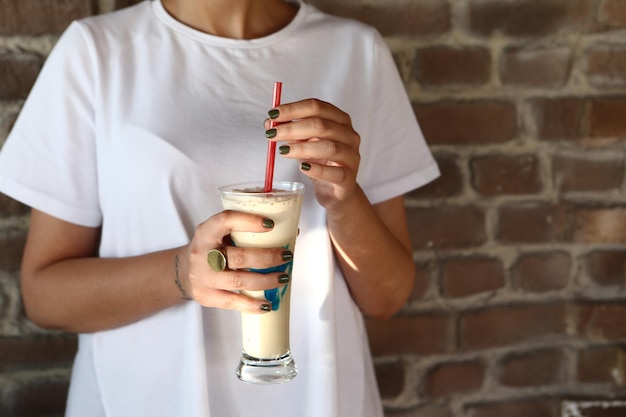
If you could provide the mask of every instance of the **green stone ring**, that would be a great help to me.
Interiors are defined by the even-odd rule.
[[[213,271],[218,272],[224,271],[227,267],[227,259],[222,249],[215,248],[209,251],[207,255],[207,260],[209,265]]]

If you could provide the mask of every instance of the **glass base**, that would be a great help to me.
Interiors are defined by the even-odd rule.
[[[287,382],[293,379],[297,374],[297,368],[290,352],[280,358],[274,359],[259,359],[248,355],[244,352],[236,372],[238,378],[242,381],[255,384],[274,384]]]

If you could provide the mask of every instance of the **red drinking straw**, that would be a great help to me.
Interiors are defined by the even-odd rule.
[[[272,187],[274,170],[276,147],[276,142],[272,141],[268,141],[268,149],[266,163],[266,172],[265,177],[264,192],[272,192]],[[274,108],[280,105],[280,101],[282,85],[282,82],[275,82],[274,85],[273,97],[272,106]],[[273,128],[279,124],[270,119],[270,128]]]

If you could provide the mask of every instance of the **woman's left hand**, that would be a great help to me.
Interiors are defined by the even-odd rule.
[[[360,162],[360,138],[353,128],[350,116],[333,105],[316,99],[308,99],[278,106],[268,112],[271,119],[281,124],[272,129],[266,120],[266,135],[269,140],[280,142],[281,156],[300,160],[302,172],[313,180],[316,197],[319,203],[327,209],[326,218],[329,235],[352,297],[366,316],[385,318],[396,312],[405,302],[412,289],[415,271],[409,236],[406,224],[403,196],[396,197],[372,206],[356,180]]]
[[[356,180],[360,161],[359,147],[360,137],[352,126],[350,116],[332,104],[316,99],[308,99],[281,105],[273,109],[268,113],[272,121],[279,124],[270,129],[270,119],[266,120],[266,137],[272,141],[285,143],[279,147],[280,156],[299,160],[302,172],[313,180],[316,196],[320,204],[328,209],[340,205],[354,195],[357,188]]]

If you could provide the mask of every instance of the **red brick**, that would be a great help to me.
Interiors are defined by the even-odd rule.
[[[62,1],[52,0],[0,0],[0,20],[0,35],[23,35],[56,34],[60,33],[68,26],[71,21],[94,14],[94,2],[90,0],[66,0]]]
[[[536,387],[556,384],[564,380],[564,356],[562,351],[551,349],[534,351],[521,354],[512,354],[502,360],[502,373],[500,379],[501,384],[511,387]]]
[[[539,292],[562,289],[566,287],[569,281],[572,265],[572,261],[570,255],[566,252],[545,252],[541,253],[529,253],[520,256],[512,267],[512,275],[519,288],[525,291],[534,292]]]
[[[13,127],[19,113],[15,112],[8,112],[4,114],[0,114],[0,150],[3,145],[9,133]]]
[[[490,155],[472,158],[470,164],[472,175],[471,181],[474,188],[478,193],[487,196],[492,196],[510,194],[526,194],[537,193],[542,190],[538,158],[534,155]]]
[[[425,87],[434,87],[456,85],[481,85],[489,82],[491,65],[489,51],[481,47],[467,47],[461,48],[445,46],[432,46],[430,47],[417,49],[412,78]]]
[[[497,239],[503,243],[530,243],[553,242],[566,242],[572,239],[572,232],[575,222],[575,216],[572,208],[567,205],[553,205],[542,203],[520,203],[501,207],[498,214]]]
[[[454,144],[472,144],[503,143],[515,138],[518,131],[516,108],[513,103],[496,101],[444,101],[415,106],[415,111],[425,136],[431,145]]]
[[[606,191],[620,188],[624,182],[624,154],[617,152],[613,152],[609,155],[594,155],[588,151],[584,154],[562,154],[555,157],[553,163],[553,172],[554,182],[562,192],[577,191]]]
[[[589,123],[589,136],[592,137],[626,138],[626,117],[623,116],[626,114],[626,98],[613,98],[601,99],[590,100]]]
[[[424,390],[425,395],[429,398],[438,398],[451,396],[457,394],[478,391],[482,386],[485,373],[485,364],[477,361],[472,362],[446,363],[435,367],[427,372]]]
[[[572,140],[579,139],[582,135],[582,125],[585,113],[585,100],[573,97],[564,97],[566,98],[548,99],[540,99],[532,102],[533,113],[536,120],[538,137],[542,140]]]
[[[608,304],[610,303],[602,304],[596,303],[594,304],[583,304],[578,307],[578,331],[581,336],[589,338],[593,340],[626,340],[626,304],[622,303]]]
[[[485,216],[483,211],[475,207],[470,206],[466,207],[445,206],[432,208],[407,208],[409,231],[414,247],[418,249],[439,248],[464,248],[480,246],[487,241],[486,233]]]
[[[450,408],[444,405],[427,405],[417,409],[409,414],[406,414],[406,417],[454,417]],[[395,414],[389,414],[385,413],[386,417],[399,417]]]
[[[19,202],[5,195],[0,193],[0,217],[4,217],[24,215],[29,214],[30,208]]]
[[[579,352],[577,362],[577,381],[585,383],[608,383],[624,385],[625,355],[623,348],[612,346],[606,347],[592,348]]]
[[[611,286],[624,287],[626,284],[626,250],[597,250],[585,255],[583,264],[585,268],[585,272],[594,283],[603,286]]]
[[[605,0],[601,3],[597,18],[599,22],[606,24],[612,27],[626,27],[626,2],[623,0]]]
[[[17,270],[20,266],[23,253],[23,249],[26,241],[26,231],[14,231],[16,232],[11,232],[0,234],[0,269]]]
[[[559,406],[555,401],[545,400],[528,399],[524,400],[520,400],[505,402],[478,404],[466,406],[466,412],[465,416],[470,417],[556,417],[560,417],[559,410]]]
[[[376,365],[375,370],[380,394],[383,399],[392,399],[401,394],[404,388],[405,380],[405,367],[400,363],[395,363],[391,364],[386,364]]]
[[[17,289],[19,280],[17,271],[11,274],[4,274],[0,275],[0,296],[0,318],[10,317],[10,315],[15,315],[14,310],[16,309],[14,305],[12,300],[10,300],[11,295],[7,293],[9,293],[11,286]],[[13,280],[13,282],[9,281],[8,283],[4,280],[4,276],[8,276],[8,280]],[[2,353],[0,353],[0,362],[2,359]]]
[[[605,400],[596,401],[591,405],[587,404],[577,409],[577,414],[575,414],[571,417],[624,417],[626,414],[626,404],[622,401],[617,400],[615,401]]]
[[[38,75],[42,65],[42,59],[35,55],[29,54],[5,53],[0,55],[0,99],[10,100],[25,99],[30,91]]]
[[[464,178],[459,165],[458,157],[450,155],[435,154],[435,157],[441,173],[441,176],[434,181],[409,193],[406,198],[413,199],[426,199],[451,197],[460,195],[463,189]]]
[[[0,338],[0,372],[10,372],[20,370],[34,370],[51,367],[68,367],[72,362],[77,349],[77,344],[76,337],[68,335],[58,337],[48,336],[24,338]]]
[[[460,320],[460,347],[464,350],[472,350],[511,345],[523,342],[564,335],[566,331],[566,306],[561,304],[548,305],[516,306],[491,308],[464,314]]]
[[[359,20],[376,27],[384,35],[398,35],[439,34],[448,31],[450,27],[450,12],[448,3],[436,0],[428,0],[417,2],[409,0],[399,0],[392,2],[369,2],[365,0],[357,0],[349,2],[338,2],[334,0],[314,0],[310,2],[322,10],[337,15]]]
[[[431,280],[430,276],[431,274],[430,270],[429,265],[424,263],[420,263],[415,265],[415,272],[416,274],[413,289],[410,297],[410,301],[417,301],[422,299],[428,291],[430,287]]]
[[[488,0],[479,2],[472,2],[468,4],[469,8],[470,30],[480,35],[487,36],[497,33],[501,33],[505,35],[522,37],[533,36],[541,36],[563,32],[579,32],[591,18],[591,0],[544,0],[540,1],[528,0],[513,0],[504,2],[499,0]]]
[[[575,242],[594,244],[607,243],[626,243],[626,208],[614,207],[616,208],[579,209],[576,214]]]
[[[503,51],[502,61],[500,67],[500,77],[503,84],[508,85],[532,87],[539,87],[554,88],[562,86],[567,82],[571,71],[572,61],[572,55],[571,51],[568,47],[548,48],[531,48],[509,47]]]
[[[501,263],[498,259],[483,257],[469,257],[465,258],[453,258],[442,261],[442,280],[443,294],[449,298],[461,297],[488,292],[492,292],[503,287],[504,283],[504,271]]]
[[[450,350],[452,321],[449,316],[423,315],[415,317],[397,317],[386,320],[380,320],[368,319],[366,322],[370,345],[373,355],[378,356],[401,355],[409,355],[414,354],[421,355],[447,352]]]
[[[622,87],[626,86],[626,47],[617,45],[610,46],[604,45],[593,47],[587,54],[587,68],[588,80],[593,86],[601,88],[618,87]]]
[[[399,73],[400,77],[403,82],[408,83],[410,78],[410,74],[413,60],[413,53],[405,49],[392,49],[391,51],[393,60],[396,67]]]
[[[67,381],[39,379],[37,380],[32,380],[27,383],[14,384],[3,394],[3,401],[0,401],[0,415],[20,417],[25,416],[60,416],[64,414],[69,385]]]

